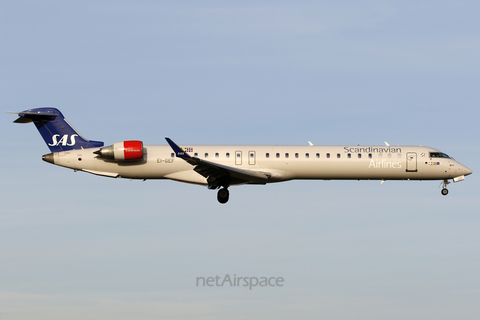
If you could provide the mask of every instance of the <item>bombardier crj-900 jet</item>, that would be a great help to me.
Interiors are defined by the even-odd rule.
[[[49,163],[106,177],[134,179],[167,179],[206,186],[210,189],[218,189],[217,198],[220,203],[226,203],[229,198],[228,188],[233,185],[252,184],[264,184],[299,179],[381,180],[383,184],[385,180],[443,180],[442,195],[448,195],[447,185],[451,179],[455,182],[464,180],[472,171],[444,153],[432,148],[421,146],[371,146],[274,146],[239,145],[233,146],[207,145],[178,145],[166,137],[167,145],[143,145],[142,141],[135,140],[118,142],[106,147],[103,142],[88,140],[82,137],[66,120],[60,111],[54,108],[37,108],[15,113],[20,117],[14,123],[34,123],[50,149],[51,153],[43,155],[42,159]]]

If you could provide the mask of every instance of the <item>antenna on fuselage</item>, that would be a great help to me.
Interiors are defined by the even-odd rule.
[[[390,144],[389,144],[385,141],[386,146],[390,146]]]
[[[308,142],[310,146],[313,146],[313,143],[309,141]]]

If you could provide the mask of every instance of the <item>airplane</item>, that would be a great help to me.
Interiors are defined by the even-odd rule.
[[[386,180],[443,180],[443,188],[440,193],[447,196],[449,180],[456,182],[463,181],[472,171],[441,151],[426,146],[391,146],[387,143],[383,146],[363,145],[316,146],[309,142],[309,146],[209,145],[177,145],[171,138],[166,138],[168,145],[144,145],[140,140],[121,141],[105,147],[103,142],[86,139],[71,126],[58,109],[50,107],[43,107],[13,113],[19,116],[15,123],[34,123],[52,153],[42,155],[42,160],[52,164],[105,177],[135,179],[166,179],[205,186],[213,190],[218,189],[217,200],[224,205],[229,199],[229,187],[234,185],[275,183],[297,179],[320,180],[381,180],[382,185]]]

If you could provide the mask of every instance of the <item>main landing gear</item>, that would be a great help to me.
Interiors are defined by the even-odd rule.
[[[217,195],[217,199],[221,204],[225,204],[229,199],[229,192],[227,188],[222,188],[218,191]]]
[[[449,181],[445,179],[443,182],[443,189],[441,190],[441,194],[445,196],[447,195],[449,191],[448,192],[447,186],[450,182]]]
[[[219,188],[217,195],[217,199],[219,203],[224,204],[228,202],[229,198],[229,194],[228,187],[230,186],[230,182],[231,182],[230,178],[226,176],[214,177],[216,176],[211,176],[207,179],[208,185],[208,189],[213,190],[215,190]]]

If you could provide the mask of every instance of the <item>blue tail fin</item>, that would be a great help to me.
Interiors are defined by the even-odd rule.
[[[58,109],[52,108],[37,108],[35,109],[26,110],[18,113],[19,118],[13,122],[18,123],[26,123],[33,122],[39,131],[48,146],[52,152],[57,152],[85,148],[101,147],[105,144],[100,141],[94,141],[85,139],[67,122],[62,114]]]

